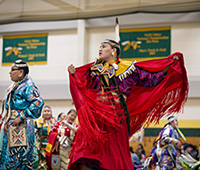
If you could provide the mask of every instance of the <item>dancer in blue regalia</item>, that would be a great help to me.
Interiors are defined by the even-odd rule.
[[[16,170],[20,169],[21,170],[36,169],[37,163],[38,158],[35,146],[35,139],[33,119],[40,117],[42,108],[44,103],[37,88],[32,80],[28,76],[29,71],[29,67],[27,63],[21,60],[17,60],[11,67],[11,71],[9,72],[11,79],[14,83],[6,90],[5,99],[3,102],[1,124],[2,122],[0,140],[2,143],[0,147],[1,151],[0,158],[0,170]]]

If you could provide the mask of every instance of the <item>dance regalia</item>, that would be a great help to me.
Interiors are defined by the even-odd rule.
[[[70,76],[70,88],[74,103],[78,112],[80,126],[77,132],[74,144],[72,148],[70,161],[69,170],[80,169],[82,165],[95,169],[118,170],[132,170],[133,168],[130,155],[128,137],[129,124],[130,126],[130,136],[139,129],[140,129],[144,123],[149,123],[154,120],[158,122],[160,118],[167,114],[180,111],[187,98],[188,89],[188,85],[186,73],[184,66],[182,54],[180,53],[175,53],[165,59],[134,63],[120,60],[117,64],[118,68],[115,73],[112,62],[108,63],[99,61],[77,68],[75,74]],[[121,98],[122,94],[126,99],[129,115],[124,104],[122,106]],[[163,75],[162,71],[165,67],[169,66],[167,74]],[[180,60],[176,60],[172,59],[173,55],[179,56]]]
[[[0,170],[6,170],[10,169],[15,170],[19,169],[22,170],[26,170],[36,168],[37,164],[37,151],[35,147],[35,140],[33,119],[37,118],[41,115],[41,111],[44,103],[42,98],[40,96],[39,92],[37,88],[31,79],[26,76],[22,81],[15,83],[7,89],[6,93],[5,107],[7,112],[4,117],[4,121],[5,123],[2,127],[3,135],[0,136],[1,140],[3,141],[2,148],[0,164]],[[25,127],[25,130],[18,129],[10,130],[13,128],[12,123],[16,117],[20,117],[23,121],[20,123],[19,127]],[[23,141],[25,144],[22,145]]]
[[[53,127],[52,131],[49,136],[49,140],[46,149],[46,154],[47,158],[46,158],[48,166],[48,169],[51,170],[52,166],[51,165],[55,166],[56,168],[56,163],[53,163],[54,159],[54,157],[52,160],[52,155],[59,155],[60,162],[60,166],[59,169],[62,170],[67,170],[69,162],[69,153],[71,150],[72,141],[73,141],[75,135],[75,131],[71,129],[67,126],[63,124],[62,125],[62,121],[60,121],[56,123],[57,124]],[[55,145],[56,141],[57,143],[59,140],[59,146],[58,150],[56,150]],[[76,124],[74,123],[71,125],[75,128],[77,128]]]
[[[56,119],[55,118],[51,118],[48,120],[47,120],[43,118],[38,118],[40,119],[35,119],[34,121],[34,125],[36,132],[37,139],[36,144],[37,142],[37,147],[39,154],[39,165],[40,167],[42,163],[47,164],[45,163],[46,151],[45,151],[48,141],[49,135],[53,127],[56,123]]]
[[[172,125],[167,124],[161,131],[154,144],[155,145],[151,153],[152,156],[150,157],[151,159],[149,167],[144,169],[156,169],[158,166],[161,170],[165,170],[169,169],[173,170],[174,169],[183,170],[183,168],[177,158],[178,151],[180,154],[180,149],[178,146],[179,142],[180,143],[179,139],[180,137],[178,131],[171,126]]]

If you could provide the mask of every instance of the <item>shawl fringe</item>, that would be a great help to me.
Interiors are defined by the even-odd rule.
[[[135,65],[144,69],[154,72],[162,70],[168,66],[169,68],[165,77],[164,80],[154,87],[139,87],[133,86],[132,90],[132,94],[127,98],[127,103],[129,110],[131,122],[131,134],[135,133],[138,130],[143,126],[147,127],[151,123],[158,123],[161,118],[171,115],[179,113],[183,113],[183,107],[187,100],[189,87],[188,82],[186,71],[184,65],[183,57],[182,53],[177,52],[172,54],[167,58],[165,59],[147,61],[135,63]],[[172,56],[177,55],[179,58],[179,60],[174,60]]]
[[[105,92],[101,93],[96,93],[92,92],[90,88],[86,88],[86,79],[84,75],[80,74],[80,77],[76,77],[79,75],[73,75],[75,76],[70,75],[70,83],[71,93],[78,113],[79,121],[80,126],[76,134],[74,145],[72,149],[72,154],[75,148],[76,153],[86,147],[89,148],[91,152],[99,152],[103,146],[107,139],[109,135],[115,130],[119,129],[121,125],[120,124],[120,120],[126,117],[120,117],[116,115],[116,111],[120,113],[124,111],[123,110],[120,104],[114,101],[119,100],[119,96],[113,96],[112,93],[116,91],[112,90],[109,90]],[[111,128],[111,132],[109,133],[104,129]],[[77,79],[82,81],[82,84],[77,83]]]

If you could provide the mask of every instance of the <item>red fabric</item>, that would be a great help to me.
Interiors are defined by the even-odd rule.
[[[78,112],[79,124],[80,125],[75,137],[70,157],[69,170],[80,169],[82,164],[86,165],[95,169],[98,167],[105,169],[113,170],[114,169],[118,170],[120,167],[120,170],[133,170],[133,168],[130,155],[128,137],[126,121],[119,103],[114,105],[112,103],[106,102],[103,103],[97,100],[101,95],[104,96],[109,97],[111,102],[113,99],[109,92],[104,92],[104,94],[98,94],[94,92],[90,89],[86,79],[84,75],[91,66],[91,63],[82,67],[77,68],[74,76],[70,76],[70,82],[71,94],[73,98],[75,106]],[[122,112],[122,116],[119,118],[113,111],[114,107],[118,113]],[[123,124],[119,124],[121,119],[123,119]],[[89,163],[84,158],[90,159]],[[121,145],[118,144],[121,143]]]
[[[60,135],[56,132],[51,132],[49,136],[48,143],[49,144],[53,145],[52,146],[51,150],[50,151],[49,153],[46,149],[46,158],[45,159],[47,163],[48,169],[49,170],[51,170],[51,163],[52,151],[54,147],[55,142],[57,135]]]
[[[99,161],[100,167],[111,170],[116,169],[132,170],[132,164],[130,164],[130,154],[128,142],[127,127],[125,121],[120,126],[120,118],[113,111],[113,106],[108,103],[104,103],[97,100],[98,94],[94,93],[88,84],[84,75],[86,74],[87,70],[91,67],[92,63],[76,68],[76,73],[72,76],[70,73],[70,88],[72,97],[79,116],[80,127],[76,135],[75,142],[72,149],[69,169],[78,169],[76,162],[81,160],[83,158],[95,159]],[[144,123],[149,124],[150,122],[157,121],[165,115],[168,115],[172,113],[181,111],[183,106],[186,101],[188,92],[188,82],[186,72],[184,66],[183,57],[181,53],[175,53],[164,59],[134,63],[135,65],[149,71],[155,72],[160,71],[169,66],[165,79],[155,87],[144,87],[132,86],[132,94],[127,99],[127,103],[130,115],[131,129],[131,134],[137,131]],[[180,60],[177,61],[172,59],[173,55],[179,56]],[[122,110],[119,111],[124,115]],[[110,151],[112,155],[109,154]]]
[[[57,132],[58,134],[58,130],[62,123],[62,121],[60,121],[56,123],[52,129],[53,132]],[[71,129],[70,128],[66,126],[65,129],[65,136],[66,136],[70,137],[70,133]]]
[[[46,151],[46,155],[49,156],[53,155],[52,154],[52,150],[54,146],[56,138],[59,134],[60,133],[55,132],[51,132],[48,139],[48,144],[51,144],[52,146],[51,151],[50,152]]]
[[[125,117],[120,129],[117,129],[113,130],[109,127],[105,128],[108,132],[112,132],[112,134],[107,136],[107,141],[104,142],[103,148],[100,149],[102,150],[93,151],[88,147],[83,144],[80,149],[76,142],[80,139],[82,143],[83,141],[79,138],[78,140],[75,136],[75,141],[74,145],[72,147],[74,150],[74,152],[72,152],[72,156],[70,158],[70,163],[68,167],[68,170],[81,170],[81,165],[84,165],[96,170],[134,170],[133,167],[130,154],[128,137],[126,119],[125,121]],[[79,148],[78,149],[74,149],[75,144],[75,148]],[[84,135],[87,136],[86,132]]]
[[[157,123],[163,116],[167,116],[171,114],[181,112],[185,103],[187,99],[188,93],[188,83],[187,74],[184,66],[183,55],[182,53],[177,52],[172,54],[167,58],[158,60],[148,61],[135,63],[135,65],[149,71],[154,72],[160,71],[169,66],[170,66],[167,72],[165,79],[158,85],[154,87],[143,87],[133,86],[131,95],[127,99],[127,103],[130,115],[131,125],[131,135],[140,128],[145,122],[147,125],[153,121]],[[174,60],[172,57],[176,54],[179,58],[179,60]]]
[[[118,116],[113,113],[113,106],[109,104],[111,103],[106,104],[101,102],[97,100],[98,96],[98,94],[94,92],[86,85],[87,81],[85,77],[85,74],[87,70],[91,67],[92,63],[83,66],[76,69],[76,73],[72,76],[70,73],[70,87],[71,93],[78,115],[80,126],[76,136],[77,142],[79,138],[80,140],[77,145],[78,145],[80,149],[82,145],[89,145],[90,150],[97,149],[101,150],[100,146],[104,146],[103,145],[106,140],[108,134],[101,129],[102,122],[109,127],[112,127],[113,129],[117,129],[120,127],[119,122],[120,120]]]

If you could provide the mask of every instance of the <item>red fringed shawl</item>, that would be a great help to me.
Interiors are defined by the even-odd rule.
[[[129,111],[130,117],[131,135],[139,129],[145,124],[147,125],[155,120],[156,124],[162,117],[182,111],[183,106],[187,99],[188,91],[188,83],[186,71],[184,65],[183,57],[182,53],[176,52],[168,57],[168,58],[156,60],[140,62],[135,63],[135,66],[139,67],[145,70],[152,72],[156,72],[160,71],[169,66],[166,77],[155,87],[148,87],[132,86],[132,91],[131,95],[127,99],[127,103]],[[91,150],[96,148],[100,149],[103,144],[106,140],[106,137],[110,132],[103,131],[101,127],[104,126],[108,126],[114,129],[120,128],[119,117],[113,112],[113,108],[108,104],[102,103],[96,99],[98,95],[90,89],[87,85],[87,81],[88,81],[85,77],[86,72],[92,65],[92,63],[76,68],[76,73],[73,75],[70,74],[70,87],[71,93],[75,106],[77,110],[80,124],[80,127],[77,133],[76,138],[75,144],[77,145],[75,149],[81,149],[86,146],[91,148]],[[175,55],[179,56],[179,60],[174,60],[172,57]]]
[[[185,103],[187,99],[188,93],[188,88],[189,90],[188,83],[187,74],[184,65],[183,54],[178,52],[171,54],[168,58],[159,60],[147,61],[135,63],[135,65],[144,69],[152,72],[156,72],[162,70],[168,66],[170,66],[167,72],[165,79],[155,87],[142,87],[134,86],[132,89],[132,94],[127,100],[127,104],[129,109],[131,122],[131,134],[132,134],[141,127],[144,123],[148,124],[154,121],[157,123],[164,116],[168,116],[175,113],[181,112]],[[177,55],[179,58],[179,60],[174,60],[172,56]]]

